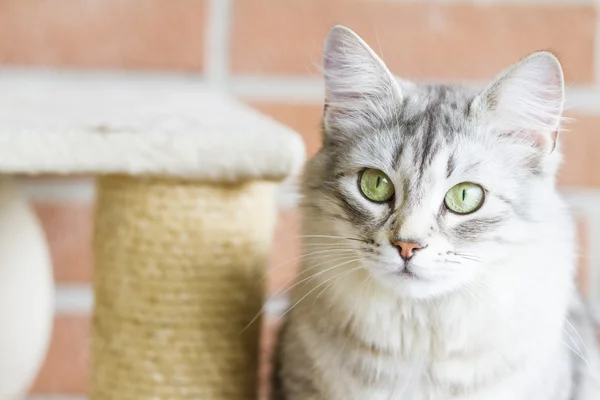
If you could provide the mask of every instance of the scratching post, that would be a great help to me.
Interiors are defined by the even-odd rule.
[[[94,246],[95,252],[94,291],[95,304],[92,331],[91,400],[251,400],[256,397],[258,377],[259,322],[246,327],[262,306],[263,295],[260,283],[265,270],[276,212],[275,191],[277,183],[299,172],[305,156],[301,138],[292,131],[221,94],[210,91],[191,80],[165,78],[103,79],[81,75],[72,80],[64,76],[37,76],[25,73],[0,80],[0,170],[4,173],[98,175]]]
[[[95,237],[95,291],[97,295],[93,332],[94,375],[92,399],[190,399],[235,400],[254,399],[257,391],[258,323],[245,330],[250,318],[260,312],[264,293],[260,284],[270,247],[272,230],[275,221],[274,184],[262,181],[228,184],[201,183],[111,176],[100,179],[97,201]]]

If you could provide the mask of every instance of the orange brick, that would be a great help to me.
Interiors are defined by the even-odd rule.
[[[579,259],[578,260],[578,282],[580,289],[584,296],[584,297],[588,295],[590,290],[589,271],[590,266],[589,263],[589,234],[587,221],[580,216],[576,216],[576,220],[578,233]]]
[[[103,0],[99,1],[42,0],[0,2],[0,63],[7,64],[97,68],[123,68],[201,70],[203,66],[203,58],[206,6],[206,0],[180,0],[172,2],[157,0]]]
[[[83,394],[87,391],[89,350],[90,320],[89,316],[56,316],[51,343],[44,363],[31,392],[35,394]]]
[[[290,285],[296,273],[299,262],[300,250],[300,217],[297,210],[290,210],[279,213],[280,214],[274,237],[274,242],[270,259],[268,272],[268,292],[274,293],[279,291]]]
[[[281,326],[281,321],[276,318],[264,319],[263,324],[261,342],[261,358],[260,373],[259,377],[260,381],[259,392],[259,400],[266,400],[270,398],[273,366],[274,349],[276,345],[278,332]]]
[[[321,146],[321,134],[320,127],[323,110],[323,105],[313,104],[303,104],[283,103],[261,102],[255,101],[248,104],[263,113],[270,116],[279,122],[290,127],[300,134],[304,140],[308,157],[314,155]]]
[[[600,159],[597,154],[600,154],[600,116],[580,114],[569,116],[575,119],[567,126],[568,130],[562,134],[560,139],[563,147],[564,158],[564,162],[559,173],[558,183],[562,186],[585,187],[600,187]]]
[[[62,394],[73,395],[84,394],[88,391],[89,359],[90,317],[85,316],[58,316],[55,320],[55,324],[50,348],[36,381],[30,392],[37,395],[46,394]],[[272,366],[273,349],[275,345],[280,324],[276,318],[268,319],[263,319],[263,325],[261,339],[261,349],[260,384],[261,399],[266,399],[270,389],[270,378]]]
[[[74,204],[66,203],[60,204],[35,202],[33,207],[41,222],[49,244],[54,270],[55,280],[60,283],[81,283],[90,282],[92,273],[92,219],[93,209],[91,204]]]
[[[316,72],[315,64],[320,64],[322,43],[328,30],[335,24],[344,24],[361,34],[386,61],[393,72],[407,78],[420,79],[426,78],[445,79],[461,78],[479,80],[489,78],[531,51],[549,48],[554,49],[564,60],[568,81],[580,83],[591,82],[593,77],[594,37],[596,18],[595,8],[591,5],[461,4],[434,4],[426,2],[343,0],[255,0],[235,2],[231,51],[231,65],[234,73],[242,75],[305,75]]]

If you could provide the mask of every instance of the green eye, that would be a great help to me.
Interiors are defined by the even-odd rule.
[[[483,188],[479,185],[468,182],[464,182],[456,185],[447,192],[445,196],[445,204],[448,209],[458,214],[469,214],[478,210],[483,204],[485,196]]]
[[[381,171],[373,169],[367,169],[360,175],[360,187],[361,191],[366,198],[374,202],[386,202],[392,198],[394,194],[394,187],[387,175]]]

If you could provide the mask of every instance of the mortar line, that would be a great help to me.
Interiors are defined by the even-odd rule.
[[[206,20],[207,25],[206,29],[205,50],[205,55],[206,63],[205,70],[207,81],[210,85],[221,89],[226,83],[229,73],[229,46],[230,22],[232,9],[233,5],[231,0],[210,0],[208,4],[208,14]]]

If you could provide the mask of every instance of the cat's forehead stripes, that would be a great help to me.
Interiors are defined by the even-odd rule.
[[[397,116],[389,120],[396,121],[395,133],[402,142],[395,154],[395,170],[401,164],[403,156],[407,157],[403,165],[410,168],[410,186],[404,190],[414,196],[421,192],[419,186],[426,184],[425,176],[435,159],[443,149],[452,144],[459,134],[466,134],[460,127],[464,127],[469,105],[472,97],[459,87],[436,85],[427,86],[419,93],[415,94],[410,102],[405,101]],[[450,158],[444,161],[447,165],[448,176],[455,168],[455,161]],[[413,151],[405,153],[401,150],[405,147],[410,147]],[[413,202],[419,199],[410,199],[406,199]]]
[[[426,124],[432,134],[450,142],[464,126],[468,115],[469,107],[473,97],[465,88],[459,86],[431,85],[407,97],[397,119],[400,123],[401,134],[413,136],[422,136],[412,128]]]
[[[407,135],[415,132],[414,128],[427,121],[436,121],[436,125],[445,128],[440,133],[457,131],[464,123],[469,111],[469,106],[475,95],[469,89],[458,85],[424,85],[410,90],[403,99],[401,104],[381,104],[381,110],[385,112],[376,115],[372,124],[376,131],[385,131],[392,130]]]

